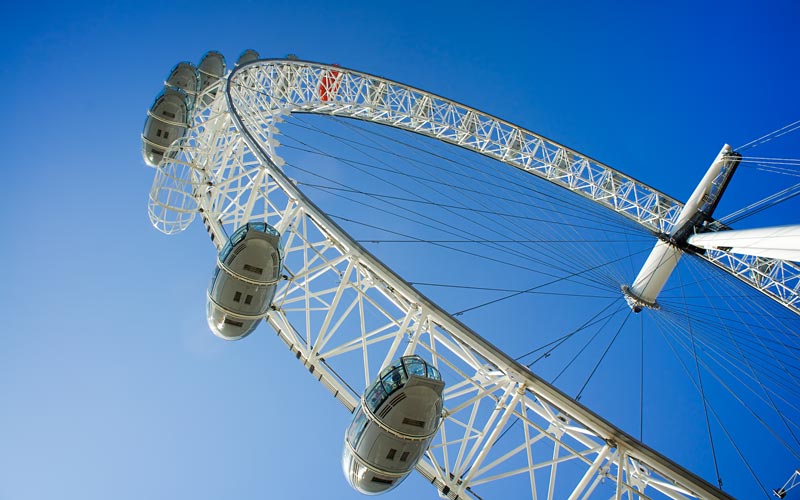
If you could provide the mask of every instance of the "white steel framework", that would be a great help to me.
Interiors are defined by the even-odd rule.
[[[669,233],[682,204],[623,174],[529,132],[460,104],[387,80],[333,66],[294,61],[274,60],[247,64],[204,92],[213,99],[198,98],[189,133],[171,147],[158,169],[150,197],[150,215],[156,228],[168,233],[184,229],[198,212],[218,250],[232,230],[250,220],[265,220],[285,236],[285,279],[280,286],[267,321],[293,354],[350,412],[375,372],[399,355],[420,353],[436,365],[446,381],[444,424],[417,469],[447,498],[463,498],[510,484],[528,489],[532,498],[731,498],[723,492],[618,429],[513,360],[410,286],[352,239],[333,222],[284,175],[276,148],[277,125],[288,113],[305,112],[341,115],[381,123],[427,135],[490,156],[583,195],[659,233]],[[796,311],[800,272],[794,264],[776,260],[736,256],[721,250],[710,250],[705,258]]]

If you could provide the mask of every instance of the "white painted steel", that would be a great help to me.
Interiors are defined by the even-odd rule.
[[[714,187],[714,182],[720,174],[725,164],[725,157],[731,153],[731,147],[726,143],[720,151],[706,173],[685,204],[679,215],[672,232],[670,234],[683,227],[701,209],[707,201]]]
[[[679,261],[682,254],[681,250],[670,241],[658,240],[630,288],[628,289],[623,288],[626,294],[626,299],[632,308],[641,306],[657,308],[657,298]]]
[[[725,250],[731,253],[800,262],[800,225],[790,225],[742,230],[733,230],[698,234],[689,237],[688,242],[693,246],[705,249]]]
[[[682,205],[631,178],[536,135],[462,105],[384,79],[331,66],[295,61],[259,61],[240,67],[229,76],[224,94],[220,82],[203,91],[214,99],[199,98],[187,137],[171,146],[176,158],[160,164],[150,199],[156,198],[167,187],[193,200],[217,249],[228,234],[247,221],[267,221],[285,235],[285,279],[280,285],[267,321],[305,368],[351,412],[357,405],[360,392],[386,362],[403,354],[419,353],[438,367],[448,384],[444,392],[445,420],[418,469],[446,498],[469,497],[473,489],[499,483],[503,489],[527,488],[532,498],[566,498],[573,494],[604,498],[645,495],[649,498],[731,498],[723,492],[629,436],[517,363],[410,286],[352,239],[299,190],[282,172],[274,138],[282,116],[292,112],[310,112],[341,115],[377,122],[428,135],[498,159],[585,196],[659,233],[671,230]],[[159,229],[183,229],[187,205],[181,203],[177,221],[153,220]],[[499,433],[512,417],[520,421],[498,442]],[[549,475],[549,481],[536,481],[536,470]]]
[[[654,247],[630,288],[625,290],[627,299],[632,308],[636,308],[641,305],[649,307],[657,307],[657,298],[677,265],[683,252],[674,242],[663,239],[656,242]],[[720,151],[686,203],[681,210],[669,236],[673,236],[687,224],[691,223],[692,218],[699,212],[707,201],[714,187],[714,182],[719,176],[725,163],[725,157],[731,153],[731,147],[726,144]]]
[[[655,234],[671,234],[682,207],[680,202],[620,172],[532,132],[453,101],[385,79],[335,66],[292,60],[266,60],[248,65],[238,84],[243,90],[252,85],[267,86],[275,91],[255,100],[262,108],[252,114],[266,113],[274,117],[264,121],[259,137],[269,143],[275,141],[274,135],[281,117],[291,112],[302,112],[343,116],[387,125],[425,135],[491,157],[581,195],[640,224]],[[733,254],[723,250],[714,250],[699,256],[737,278],[800,315],[800,266],[788,261]],[[164,161],[160,166],[150,194],[150,214],[154,225],[165,233],[172,233],[185,229],[193,218],[192,190],[203,187],[206,181],[193,176],[177,161]],[[204,162],[206,158],[196,158],[200,144],[189,144],[197,140],[209,141],[215,138],[205,135],[188,137],[188,143],[181,148],[193,162]],[[211,122],[224,118],[225,104],[217,102],[218,107],[208,116]],[[217,86],[210,86],[197,101],[201,103],[216,94]],[[722,225],[713,222],[706,228],[713,231],[723,229]],[[330,89],[320,93],[323,80]],[[279,167],[283,160],[276,155],[274,160]],[[195,123],[202,113],[195,112]]]

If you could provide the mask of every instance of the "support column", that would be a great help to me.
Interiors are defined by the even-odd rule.
[[[739,162],[740,156],[732,151],[730,146],[725,144],[714,161],[684,206],[670,234],[664,236],[658,241],[632,285],[621,287],[629,305],[634,312],[639,312],[645,307],[658,309],[657,299],[666,282],[674,270],[685,248],[687,238],[701,225],[710,218],[732,174]]]

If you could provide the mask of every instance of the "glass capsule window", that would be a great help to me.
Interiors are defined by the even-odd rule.
[[[352,422],[347,432],[347,440],[353,447],[357,446],[367,426],[367,418],[362,409],[359,409]]]
[[[408,379],[406,374],[402,367],[396,367],[388,373],[381,379],[384,389],[387,394],[390,394],[399,388],[405,385]]]
[[[410,356],[405,356],[393,364],[383,369],[374,383],[366,389],[364,399],[365,403],[370,410],[374,411],[394,392],[405,385],[408,380],[409,376],[416,376],[430,378],[436,380],[441,380],[441,373],[433,366],[428,364],[419,356],[414,355]]]
[[[219,259],[221,262],[225,262],[230,253],[235,246],[244,239],[245,236],[248,229],[249,224],[245,224],[236,230],[233,234],[229,239],[221,251],[220,250]]]
[[[441,375],[437,368],[436,368],[432,365],[427,365],[427,377],[436,380],[441,380]]]
[[[388,396],[385,391],[382,384],[379,380],[370,387],[365,397],[365,402],[367,406],[371,411],[375,411],[386,398]]]
[[[415,357],[408,357],[402,361],[409,375],[414,375],[422,377],[426,377],[426,364],[421,358]]]
[[[244,239],[249,230],[253,230],[271,235],[280,238],[281,236],[275,228],[264,222],[252,222],[243,225],[236,230],[226,243],[220,252],[219,257],[220,261],[225,262],[233,248]],[[279,245],[279,250],[281,257],[283,256],[282,245]]]
[[[209,293],[213,293],[214,287],[217,281],[218,276],[221,269],[217,266],[215,266],[212,276],[211,281],[209,285],[209,290],[208,288]]]

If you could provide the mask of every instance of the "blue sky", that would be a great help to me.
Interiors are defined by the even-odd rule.
[[[6,324],[0,336],[0,499],[281,498],[357,498],[340,473],[341,437],[350,417],[285,354],[282,345],[263,326],[245,342],[225,343],[210,335],[204,320],[204,294],[215,254],[200,225],[169,238],[151,228],[145,204],[153,173],[141,160],[139,136],[146,112],[171,67],[180,60],[196,61],[209,49],[221,50],[231,64],[243,49],[254,48],[267,58],[296,53],[305,59],[330,62],[391,78],[473,106],[547,136],[684,200],[724,142],[739,145],[800,118],[797,24],[800,6],[787,2],[678,2],[652,7],[640,3],[540,2],[412,4],[255,2],[83,3],[62,6],[20,5],[0,22],[0,38],[5,45],[0,83],[7,109],[3,137],[5,195],[0,200],[6,282],[0,294]],[[733,188],[719,209],[726,213],[755,200],[786,179],[753,175],[750,182]],[[386,498],[435,497],[435,492],[415,476]],[[763,156],[798,157],[798,137],[789,136],[763,148]],[[797,463],[774,463],[775,477],[788,476]],[[788,224],[796,211],[778,214]]]

